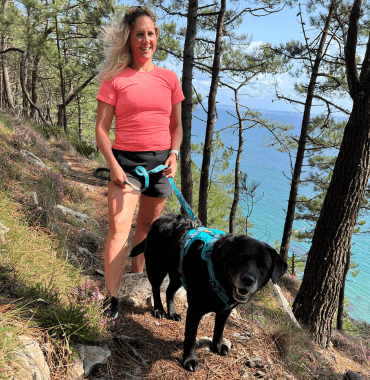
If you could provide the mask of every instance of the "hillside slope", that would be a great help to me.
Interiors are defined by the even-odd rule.
[[[81,298],[72,298],[83,289],[85,297],[92,297],[97,287],[104,295],[103,262],[104,241],[108,227],[107,202],[107,183],[93,178],[93,170],[102,164],[85,158],[77,153],[65,139],[44,138],[28,122],[2,114],[0,120],[0,222],[9,229],[0,245],[0,320],[1,328],[13,337],[3,348],[6,359],[16,347],[15,336],[26,332],[42,343],[51,371],[51,379],[72,379],[69,369],[74,344],[79,341],[95,344],[109,344],[112,353],[106,364],[100,365],[89,378],[103,379],[127,379],[126,370],[138,367],[136,360],[125,348],[115,347],[107,336],[110,329],[106,320],[99,334],[96,327],[66,334],[68,323],[58,325],[49,315],[71,309],[78,321]],[[238,308],[238,315],[229,319],[224,336],[233,344],[229,357],[222,357],[199,348],[198,357],[201,367],[195,374],[189,373],[181,368],[182,349],[185,321],[155,320],[148,306],[136,307],[122,304],[120,316],[112,328],[115,333],[138,338],[142,344],[137,350],[148,363],[136,377],[144,379],[252,379],[256,378],[275,379],[341,379],[349,369],[370,380],[370,351],[365,340],[358,337],[368,330],[368,326],[347,323],[358,336],[335,332],[332,349],[324,350],[312,345],[307,334],[292,326],[278,306],[273,295],[272,288],[268,286],[249,306]],[[292,301],[299,285],[289,274],[279,283],[288,301]],[[202,319],[197,337],[212,336],[214,319],[212,315]],[[79,220],[56,211],[57,204],[88,216],[87,220]],[[41,164],[28,161],[27,151],[38,157],[47,168],[42,168]],[[186,303],[180,300],[177,306],[182,315],[186,316]],[[0,370],[12,367],[7,359],[0,361]],[[125,265],[125,273],[131,272],[130,258]]]

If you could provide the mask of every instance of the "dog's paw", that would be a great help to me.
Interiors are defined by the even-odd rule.
[[[157,318],[161,319],[165,318],[166,313],[165,312],[164,310],[154,310],[154,316]]]
[[[213,344],[212,350],[213,352],[218,354],[222,356],[226,356],[230,353],[230,349],[227,345],[223,344],[222,344],[215,346]]]
[[[182,320],[182,316],[180,314],[176,313],[173,313],[169,314],[169,319],[173,320],[174,321],[180,321]]]
[[[185,369],[190,372],[196,372],[199,366],[198,360],[195,358],[187,358],[189,359],[184,359],[182,364]]]

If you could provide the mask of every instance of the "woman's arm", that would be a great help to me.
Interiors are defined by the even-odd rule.
[[[112,152],[111,143],[109,136],[109,132],[111,127],[114,115],[114,111],[115,107],[106,103],[102,101],[98,100],[97,113],[95,133],[96,137],[97,144],[108,165],[110,169],[110,177],[113,182],[120,186],[125,187],[124,180],[127,180],[127,177],[115,158]]]
[[[182,140],[182,136],[183,132],[182,133],[181,112],[181,103],[177,103],[172,107],[172,111],[170,117],[170,124],[169,129],[170,127],[171,141],[171,150],[180,150]],[[175,153],[172,153],[165,163],[166,166],[169,166],[169,168],[163,171],[165,176],[173,178],[176,172],[177,168],[177,158]]]

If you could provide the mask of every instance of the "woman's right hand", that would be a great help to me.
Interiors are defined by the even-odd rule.
[[[126,185],[125,181],[128,182],[128,180],[125,173],[122,168],[118,163],[114,163],[114,164],[110,169],[110,178],[112,182],[121,187],[125,189]]]

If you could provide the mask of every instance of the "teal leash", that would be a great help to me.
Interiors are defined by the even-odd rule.
[[[137,188],[130,183],[124,179],[124,183],[129,186],[135,191],[144,192],[148,188],[149,184],[149,175],[152,174],[157,173],[169,167],[164,165],[160,165],[153,169],[148,172],[144,167],[140,166],[136,167],[135,172],[140,176],[144,177],[144,187],[141,189]],[[191,219],[195,221],[197,218],[196,216],[173,181],[173,178],[168,178],[169,182],[179,201],[181,205],[185,210]],[[94,171],[94,176],[99,179],[109,181],[111,177],[99,175],[100,172],[105,172],[109,173],[111,171],[106,168],[99,168]]]

